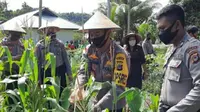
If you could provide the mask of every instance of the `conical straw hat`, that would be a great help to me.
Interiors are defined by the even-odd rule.
[[[113,22],[107,17],[103,14],[100,12],[98,11],[85,23],[83,29],[84,27],[84,30],[99,29],[120,29],[120,27]],[[83,30],[82,28],[79,30]]]
[[[1,30],[6,31],[13,31],[17,32],[26,33],[26,31],[16,23],[14,24],[10,24],[9,22],[9,25],[7,21],[6,23],[2,24],[0,27]]]
[[[54,29],[56,33],[57,32],[61,30],[60,29],[58,26],[54,25],[48,25],[46,26],[42,26],[38,29],[41,31],[48,31],[48,29]]]

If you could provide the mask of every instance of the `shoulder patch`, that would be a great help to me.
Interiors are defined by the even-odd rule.
[[[186,50],[186,53],[190,53],[192,51],[198,49],[198,46],[194,46],[189,48]]]
[[[198,62],[199,62],[200,58],[199,53],[197,52],[192,52],[194,53],[190,55],[190,63],[194,64]]]

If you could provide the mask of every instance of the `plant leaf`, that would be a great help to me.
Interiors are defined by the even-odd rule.
[[[64,109],[68,110],[68,109],[70,105],[70,103],[68,99],[69,99],[71,91],[69,87],[66,87],[63,91],[61,95],[61,99],[60,97],[61,101],[61,105]]]
[[[20,61],[21,64],[19,73],[22,74],[23,74],[27,65],[28,60],[30,55],[30,50],[26,49],[24,52]]]
[[[25,76],[18,79],[18,88],[22,102],[24,107],[26,107],[27,103],[26,105],[25,91],[26,93],[25,89],[26,81],[27,78]]]
[[[6,84],[15,82],[16,80],[11,79],[7,78],[3,79],[5,80],[0,81],[0,83],[5,83]]]

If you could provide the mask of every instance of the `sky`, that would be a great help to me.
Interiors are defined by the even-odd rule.
[[[44,7],[48,7],[52,10],[58,13],[67,12],[81,12],[81,7],[83,7],[83,11],[86,13],[90,13],[95,9],[97,8],[99,3],[107,1],[108,0],[43,0],[43,5]],[[30,6],[34,8],[38,8],[39,4],[39,0],[6,0],[8,3],[8,9],[15,10],[20,9],[23,2],[25,2]],[[158,3],[159,1],[162,5],[163,6],[167,5],[169,0],[157,0]],[[5,0],[0,0],[0,1],[4,1]]]

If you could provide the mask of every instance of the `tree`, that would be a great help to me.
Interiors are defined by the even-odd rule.
[[[34,10],[35,9],[31,7],[25,2],[23,3],[22,4],[22,9],[19,9],[13,12],[13,16],[17,16],[25,13],[30,12]]]
[[[82,22],[85,23],[91,16],[91,15],[85,13],[81,14],[83,13],[77,13],[72,12],[68,13],[59,13],[58,15],[63,18],[72,22],[76,23],[80,25],[82,25]],[[82,21],[82,17],[83,17],[83,21]]]
[[[93,11],[95,12],[96,11],[100,11],[101,12],[105,15],[107,15],[107,9],[108,11],[107,4],[106,2],[103,2],[98,4],[98,8]]]
[[[5,1],[0,1],[0,21],[6,21],[8,17],[9,13],[8,11],[7,13],[7,6],[9,4]]]
[[[184,8],[186,20],[186,25],[195,25],[199,27],[200,27],[200,18],[199,20],[200,16],[200,6],[199,8],[200,4],[200,0],[171,0],[170,2],[173,4],[179,4]]]
[[[28,3],[24,2],[22,5],[22,9],[19,9],[15,11],[11,10],[9,10],[7,9],[8,3],[5,1],[7,0],[3,1],[0,1],[0,21],[6,21],[16,16],[29,12],[35,10],[33,8],[26,4]]]
[[[111,0],[112,7],[111,10],[111,17],[110,17],[112,21],[113,21],[121,27],[123,31],[120,33],[124,33],[119,35],[124,36],[127,34],[128,18],[128,10],[130,10],[130,29],[132,32],[137,30],[137,26],[142,23],[148,21],[149,17],[151,17],[152,14],[154,9],[159,7],[162,5],[158,3],[153,2],[155,1],[153,0],[148,0],[141,2],[143,1],[137,0],[130,0],[129,4],[128,1],[129,0]],[[98,6],[101,6],[97,9],[105,14],[107,9],[106,6],[102,6],[106,3],[102,3]],[[130,9],[128,8],[129,6],[130,8]]]
[[[151,19],[152,20],[150,20],[146,23],[144,23],[137,27],[138,31],[138,32],[143,39],[145,39],[147,31],[148,32],[152,33],[151,34],[151,37],[152,43],[156,43],[155,42],[158,36],[158,32],[159,32],[156,26],[156,22],[155,21]]]

